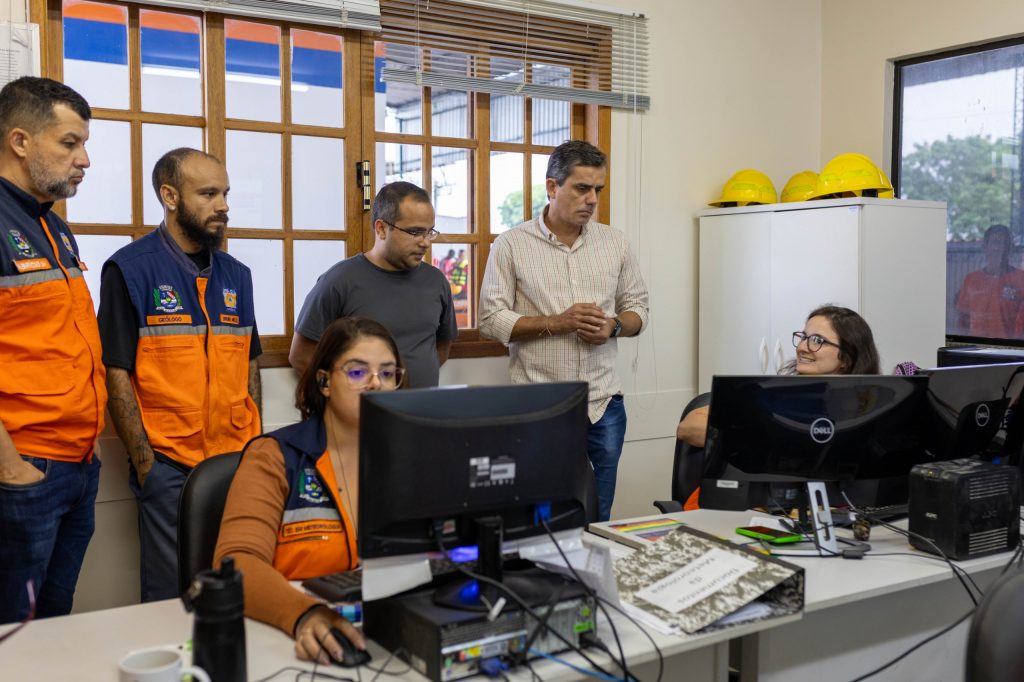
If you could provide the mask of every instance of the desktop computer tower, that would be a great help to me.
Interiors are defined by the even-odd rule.
[[[453,609],[433,603],[434,588],[419,589],[384,599],[364,602],[363,632],[389,651],[394,651],[420,673],[435,682],[447,682],[481,674],[480,663],[489,658],[534,658],[526,649],[552,654],[581,646],[584,633],[595,630],[595,601],[583,585],[533,568],[533,579],[550,583],[560,597],[554,603],[532,605],[540,617],[547,616],[546,625],[540,625],[531,615],[509,603],[492,621],[487,613]]]
[[[1020,536],[1020,483],[1017,468],[997,465],[974,459],[958,459],[914,466],[911,471],[909,481],[909,529],[912,534],[909,541],[914,548],[936,554],[936,548],[921,538],[927,538],[950,559],[963,560],[1016,549]]]

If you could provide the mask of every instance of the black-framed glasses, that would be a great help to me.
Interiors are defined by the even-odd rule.
[[[436,228],[425,228],[421,227],[411,228],[406,228],[400,227],[382,219],[383,222],[390,227],[405,233],[415,239],[419,239],[425,236],[428,240],[433,241],[441,234]]]
[[[401,385],[405,375],[405,369],[401,367],[385,367],[373,372],[366,364],[356,363],[349,363],[337,369],[344,373],[350,387],[360,389],[367,387],[375,375],[383,388],[396,388]]]
[[[26,588],[28,596],[28,603],[29,609],[25,618],[15,626],[0,636],[0,643],[5,641],[26,626],[29,622],[33,620],[36,614],[36,601],[32,580],[26,581]]]
[[[792,340],[794,347],[798,347],[802,341],[807,340],[808,349],[812,352],[817,352],[824,345],[828,345],[840,348],[839,344],[832,342],[818,334],[807,334],[801,331],[797,331],[792,333]]]

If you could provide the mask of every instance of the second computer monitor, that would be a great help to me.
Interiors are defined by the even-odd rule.
[[[927,421],[927,377],[845,375],[841,376],[717,376],[713,378],[704,476],[701,484],[700,505],[707,508],[746,509],[755,506],[794,506],[800,502],[795,496],[807,481],[871,481],[870,500],[861,499],[857,503],[888,503],[905,502],[907,475],[912,465],[933,460],[924,446]],[[887,482],[895,483],[890,496],[886,491]]]

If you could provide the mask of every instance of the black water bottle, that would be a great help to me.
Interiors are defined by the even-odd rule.
[[[242,574],[236,571],[232,557],[226,557],[222,562],[220,570],[210,569],[198,573],[191,585],[182,596],[186,609],[194,612],[193,642],[193,663],[207,672],[212,682],[246,682],[247,675]]]

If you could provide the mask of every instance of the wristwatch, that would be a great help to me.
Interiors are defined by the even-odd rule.
[[[621,322],[618,318],[614,318],[614,326],[610,334],[610,338],[614,338],[618,337],[622,330],[623,326]]]

